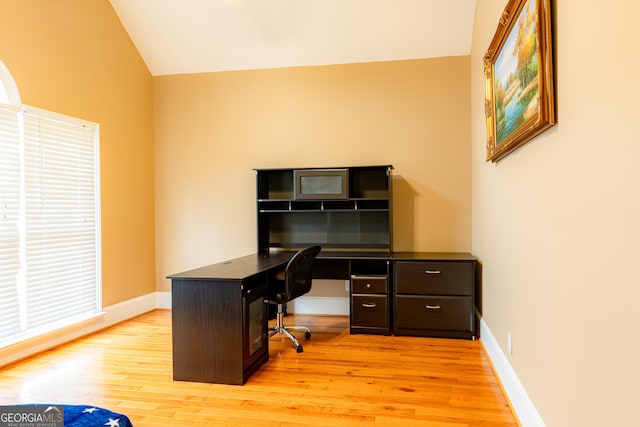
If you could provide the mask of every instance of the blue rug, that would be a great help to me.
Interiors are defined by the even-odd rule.
[[[100,407],[85,405],[36,404],[23,405],[25,404],[12,407],[0,407],[0,412],[12,412],[15,421],[21,416],[23,421],[27,421],[29,416],[51,421],[48,423],[39,424],[38,422],[28,424],[30,425],[37,426],[46,424],[56,426],[62,425],[61,419],[62,411],[64,415],[64,427],[133,427],[132,423],[126,415],[108,410]],[[20,411],[14,408],[22,408]]]
[[[92,427],[96,426],[123,427],[133,427],[128,417],[124,414],[113,412],[107,409],[92,406],[76,405],[64,405],[64,423],[65,427]]]

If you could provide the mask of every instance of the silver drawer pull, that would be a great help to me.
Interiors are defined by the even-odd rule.
[[[425,274],[441,274],[441,271],[439,270],[426,270]]]
[[[363,302],[362,307],[367,308],[375,308],[376,306],[376,304],[374,303],[364,303]]]
[[[366,284],[366,288],[369,288],[367,289],[371,288],[371,284],[369,283],[368,283]]]
[[[431,310],[437,310],[441,309],[441,306],[439,305],[425,305],[426,309]]]

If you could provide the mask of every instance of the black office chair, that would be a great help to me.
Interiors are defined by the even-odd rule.
[[[307,293],[311,290],[312,280],[312,265],[321,248],[320,246],[313,246],[301,250],[294,255],[288,263],[284,271],[278,273],[273,281],[269,283],[268,298],[264,301],[267,303],[277,305],[276,326],[269,329],[269,337],[276,334],[280,335],[284,334],[292,340],[298,353],[303,352],[303,347],[289,330],[305,330],[305,338],[311,338],[311,332],[309,328],[304,326],[285,326],[284,321],[284,305],[288,302]]]

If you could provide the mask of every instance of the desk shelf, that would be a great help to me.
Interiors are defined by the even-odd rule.
[[[270,248],[297,248],[314,245],[320,245],[326,248],[353,250],[365,250],[370,249],[391,251],[392,240],[391,231],[391,166],[365,166],[342,168],[347,170],[348,182],[348,190],[344,199],[327,198],[296,200],[294,188],[294,169],[256,169],[257,197],[258,247],[259,252],[268,252]]]
[[[258,199],[258,213],[311,212],[389,212],[389,199],[354,199],[335,201],[337,200],[303,201],[299,201],[283,199],[271,200]]]

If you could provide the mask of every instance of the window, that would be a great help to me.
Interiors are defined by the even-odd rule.
[[[96,314],[101,310],[101,280],[99,202],[99,125],[19,104],[18,91],[1,61],[0,63],[0,348],[8,345],[83,320]]]

